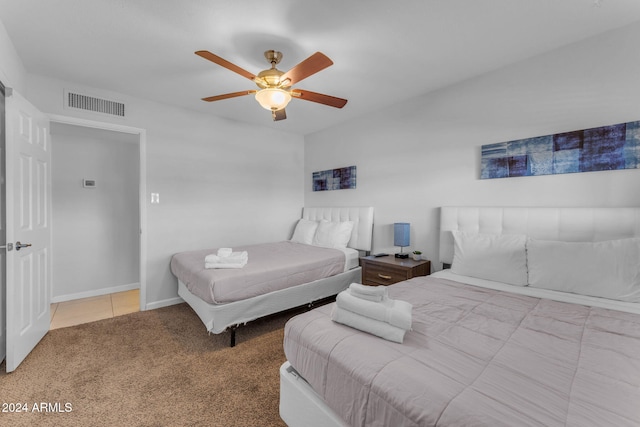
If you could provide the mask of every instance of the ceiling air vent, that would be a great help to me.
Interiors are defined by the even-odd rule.
[[[119,102],[93,97],[72,92],[66,92],[66,107],[89,111],[121,117],[125,117],[125,104]]]

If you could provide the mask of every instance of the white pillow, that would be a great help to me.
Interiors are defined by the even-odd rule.
[[[527,250],[529,273],[529,285],[534,287],[633,302],[640,302],[640,238],[625,239],[597,242],[566,242],[529,239],[527,243]]]
[[[506,234],[502,235],[494,234],[471,233],[456,231],[452,231],[454,239],[454,255],[451,269],[452,273],[521,286],[527,286],[526,236]]]
[[[351,237],[351,233],[353,229],[354,221],[332,222],[324,220],[319,222],[319,224],[313,239],[312,245],[331,248],[346,248]]]
[[[315,234],[318,227],[318,222],[304,219],[300,219],[297,224],[291,241],[295,242],[300,243],[311,245]]]

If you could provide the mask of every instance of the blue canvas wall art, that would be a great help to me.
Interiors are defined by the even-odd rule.
[[[356,189],[356,166],[350,166],[341,168],[315,172],[312,175],[312,187],[313,191],[323,191],[345,189]]]
[[[636,121],[614,125],[504,142],[482,146],[481,161],[481,179],[572,173],[622,169],[634,169],[640,167],[640,121]]]

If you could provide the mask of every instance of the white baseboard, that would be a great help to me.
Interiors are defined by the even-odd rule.
[[[137,289],[141,288],[139,283],[131,283],[133,284],[122,285],[83,292],[76,293],[63,295],[52,297],[51,303],[58,303],[73,300],[98,296],[114,293],[128,291]]]
[[[179,304],[184,302],[184,300],[180,297],[174,297],[176,298],[172,298],[154,302],[146,304],[145,310],[149,310],[156,309],[173,305]]]

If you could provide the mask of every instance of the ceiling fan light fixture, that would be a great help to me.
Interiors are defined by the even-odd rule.
[[[271,111],[276,111],[285,108],[290,101],[291,100],[291,96],[289,92],[285,90],[277,88],[267,88],[260,90],[256,93],[255,97],[259,104],[264,108]]]

